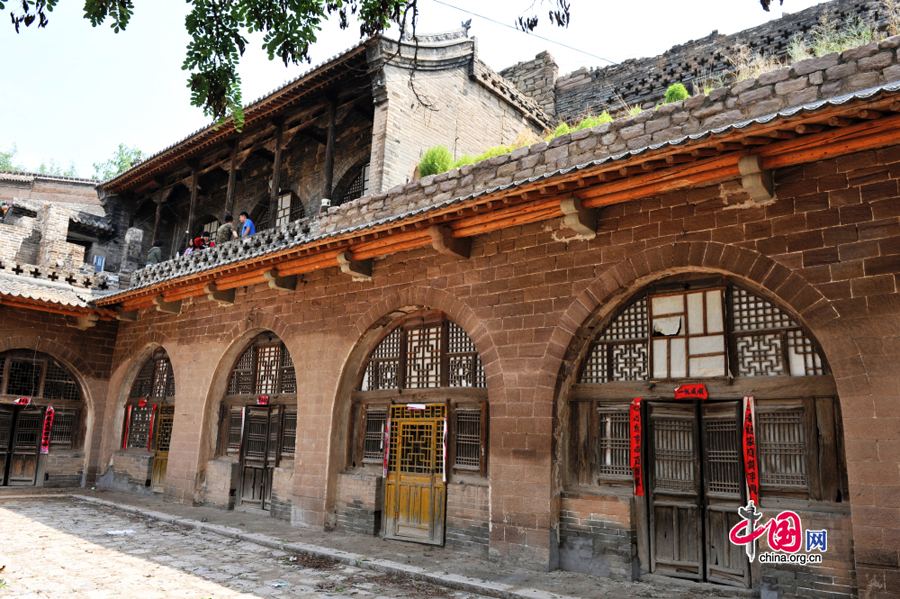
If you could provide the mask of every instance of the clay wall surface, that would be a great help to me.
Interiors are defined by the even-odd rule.
[[[203,298],[186,299],[180,317],[143,310],[137,323],[122,323],[116,346],[113,379],[100,463],[105,462],[120,440],[122,389],[127,388],[150,346],[163,345],[172,361],[178,396],[165,496],[182,501],[200,500],[201,482],[215,443],[210,424],[225,386],[224,377],[246,341],[262,330],[272,330],[284,341],[295,363],[299,390],[296,467],[293,472],[292,522],[321,526],[334,521],[343,500],[373,495],[373,489],[349,490],[350,478],[339,475],[345,465],[330,458],[346,440],[346,422],[334,418],[345,411],[355,372],[344,371],[349,357],[372,324],[403,306],[426,306],[442,310],[469,333],[483,360],[491,409],[489,430],[490,556],[533,566],[554,566],[551,542],[562,512],[593,514],[594,510],[556,508],[563,489],[553,482],[554,414],[592,322],[617,306],[618,299],[663,276],[690,271],[725,273],[792,312],[820,343],[837,382],[849,472],[851,521],[835,524],[851,536],[861,597],[874,588],[895,588],[900,542],[900,510],[893,501],[900,489],[900,427],[897,329],[900,325],[897,279],[900,274],[900,148],[892,147],[775,171],[776,200],[764,205],[753,204],[736,181],[606,207],[599,211],[599,231],[595,240],[567,240],[556,221],[510,228],[474,238],[470,260],[456,260],[423,248],[375,260],[373,281],[357,283],[333,268],[304,275],[295,292],[282,292],[260,285],[237,290],[235,306],[221,307]],[[846,546],[834,554],[849,560]]]

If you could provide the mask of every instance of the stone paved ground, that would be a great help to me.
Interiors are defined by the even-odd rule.
[[[21,599],[36,597],[100,599],[111,596],[143,598],[176,597],[223,599],[237,597],[363,597],[467,599],[475,594],[446,589],[404,577],[388,576],[368,569],[335,565],[305,556],[296,556],[211,533],[152,521],[148,518],[67,498],[52,498],[52,492],[26,499],[13,498],[24,490],[8,488],[0,492],[0,564],[8,567],[0,575],[10,586],[0,590],[0,596]],[[236,529],[248,534],[264,535],[286,543],[300,542],[336,552],[355,553],[427,570],[441,576],[449,574],[510,586],[529,596],[538,596],[526,589],[538,589],[550,597],[571,597],[629,599],[735,599],[737,593],[726,587],[665,579],[652,582],[628,582],[561,571],[543,572],[500,565],[479,557],[447,549],[289,525],[260,511],[227,511],[216,508],[163,502],[159,495],[141,496],[127,493],[78,489],[77,494],[134,508]],[[136,535],[108,536],[107,530],[135,529]],[[288,582],[291,587],[271,587],[277,582]],[[31,488],[28,493],[45,491]]]
[[[417,598],[479,599],[476,595],[443,589],[427,583],[396,577],[316,558],[293,556],[257,545],[154,521],[115,510],[63,499],[6,502],[0,506],[0,565],[6,565],[1,576],[7,586],[0,589],[0,596],[18,599],[45,598],[60,599],[120,597],[139,599],[188,598],[233,599],[296,597]],[[108,534],[128,530],[135,534]]]

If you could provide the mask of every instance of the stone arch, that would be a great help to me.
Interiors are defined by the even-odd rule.
[[[497,351],[490,332],[468,304],[444,291],[428,287],[406,287],[389,294],[374,304],[351,325],[345,338],[347,351],[332,408],[331,431],[328,448],[327,482],[325,500],[326,525],[332,524],[327,519],[332,518],[337,498],[337,479],[347,460],[347,445],[343,427],[349,417],[351,394],[364,359],[375,346],[385,328],[390,326],[408,312],[428,308],[440,310],[466,331],[479,353],[485,373],[488,393],[491,397],[501,398],[503,393],[502,374]]]
[[[565,483],[561,469],[566,459],[562,423],[568,419],[568,395],[578,365],[586,352],[596,327],[604,323],[644,287],[672,275],[687,273],[707,273],[724,275],[788,312],[820,348],[835,378],[852,375],[851,364],[859,351],[837,313],[820,291],[802,277],[769,257],[754,251],[713,242],[676,242],[670,246],[651,248],[635,254],[606,269],[569,304],[552,335],[541,367],[540,380],[544,383],[538,391],[555,404],[554,441],[552,476],[553,509],[551,513],[551,526],[558,529],[559,497]]]

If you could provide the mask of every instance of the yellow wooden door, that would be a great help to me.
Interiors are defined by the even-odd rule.
[[[444,541],[444,525],[446,494],[444,462],[445,407],[442,403],[423,406],[413,405],[392,407],[390,448],[388,474],[385,484],[385,537],[441,545]]]
[[[164,488],[172,429],[174,418],[174,405],[159,405],[158,422],[156,427],[155,444],[155,450],[151,480],[153,491],[158,492],[162,492]]]

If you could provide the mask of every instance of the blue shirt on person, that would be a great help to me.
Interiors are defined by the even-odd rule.
[[[252,235],[256,233],[255,226],[252,220],[248,218],[244,221],[243,225],[241,237]]]

